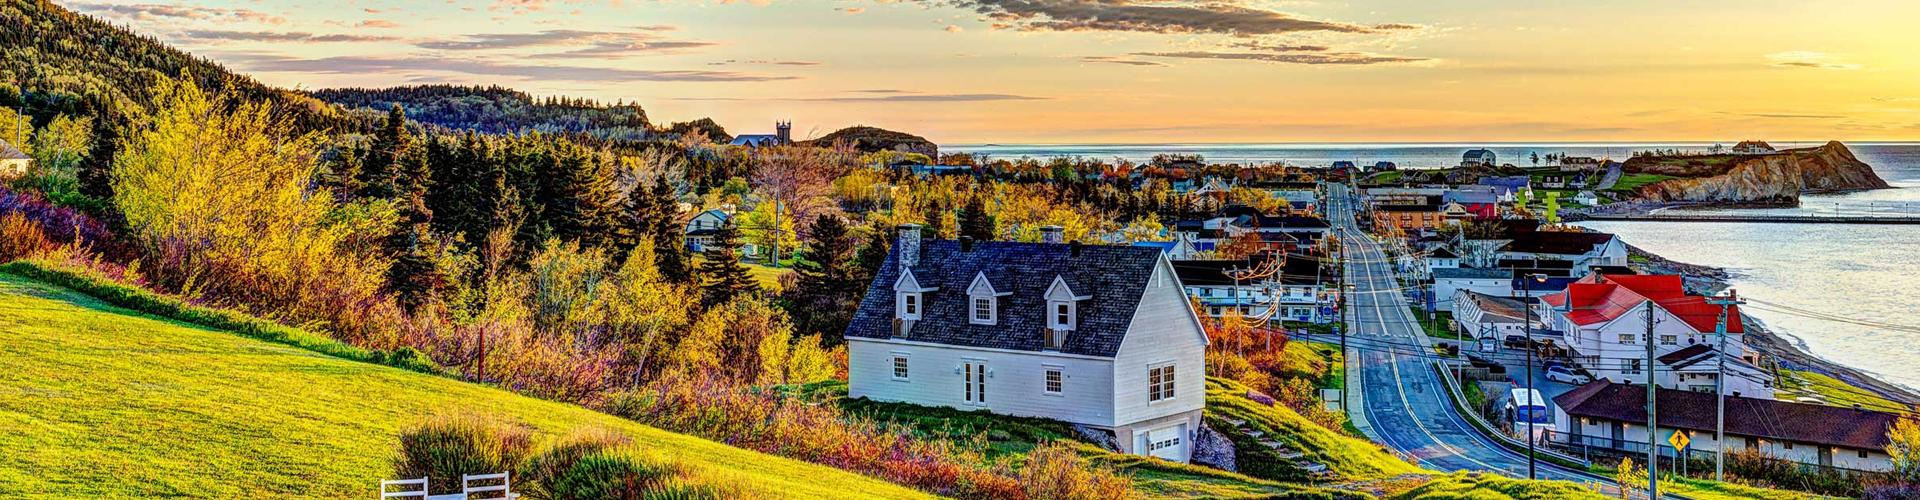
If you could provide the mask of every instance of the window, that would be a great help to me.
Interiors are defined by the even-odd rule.
[[[1150,433],[1147,439],[1148,449],[1145,451],[1149,454],[1160,450],[1179,446],[1181,439],[1177,432],[1165,439],[1156,440],[1157,437]]]
[[[1052,312],[1049,316],[1049,328],[1060,330],[1070,330],[1074,329],[1075,322],[1074,311],[1074,303],[1066,301],[1050,301],[1050,307]]]
[[[1869,452],[1865,450],[1857,450],[1858,457],[1864,459],[1869,457]]]
[[[904,355],[895,354],[892,358],[892,366],[893,378],[897,380],[907,380],[909,376],[908,358]]]
[[[1154,402],[1175,398],[1175,367],[1171,365],[1150,367],[1149,374],[1149,401]]]
[[[1789,442],[1782,442],[1782,445],[1783,449],[1788,450],[1792,450],[1793,448],[1793,443]]]
[[[986,405],[986,379],[988,375],[987,368],[984,362],[978,361],[965,361],[963,365],[963,373],[964,401],[970,405]]]
[[[1627,367],[1624,371],[1625,373],[1634,374],[1638,374],[1641,370],[1642,360],[1638,359],[1629,359],[1628,362]]]
[[[903,292],[899,294],[899,304],[898,315],[899,319],[908,320],[917,320],[921,319],[921,294],[916,292]]]
[[[1678,338],[1676,335],[1663,335],[1659,338],[1662,345],[1676,345]]]
[[[994,324],[996,315],[994,298],[990,297],[975,297],[973,299],[971,323],[990,325]]]
[[[1638,335],[1634,334],[1621,334],[1617,337],[1619,338],[1619,343],[1626,344],[1633,344],[1637,343]]]
[[[1046,394],[1055,395],[1060,395],[1063,391],[1063,378],[1064,380],[1063,368],[1050,366],[1045,368],[1044,377],[1044,390]]]

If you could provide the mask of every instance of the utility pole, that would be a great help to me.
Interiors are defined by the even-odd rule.
[[[1532,407],[1539,404],[1544,410],[1544,404],[1537,400],[1534,382],[1534,362],[1533,317],[1532,308],[1525,302],[1531,291],[1532,282],[1536,280],[1544,281],[1544,274],[1527,274],[1520,277],[1523,294],[1521,298],[1523,309],[1523,324],[1526,340],[1526,380],[1528,401],[1523,408],[1527,408],[1528,471],[1530,479],[1536,479],[1536,425]]]
[[[1724,481],[1724,440],[1726,376],[1727,337],[1731,306],[1747,302],[1738,298],[1737,291],[1729,290],[1727,297],[1716,297],[1708,299],[1707,303],[1722,306],[1716,325],[1716,335],[1718,339],[1718,373],[1716,377],[1716,396],[1717,400],[1715,442],[1715,481]]]
[[[781,266],[779,246],[784,236],[781,231],[780,218],[781,206],[778,189],[774,191],[774,206],[771,231],[773,235],[771,248],[772,267],[777,269]],[[941,215],[935,214],[936,217]]]
[[[1646,335],[1642,340],[1646,344],[1647,356],[1645,365],[1647,388],[1648,463],[1647,468],[1649,477],[1648,490],[1650,499],[1659,497],[1657,480],[1658,472],[1658,463],[1657,398],[1657,386],[1655,382],[1653,365],[1656,361],[1654,341],[1656,319],[1653,308],[1654,304],[1650,300],[1645,302],[1646,308],[1643,312],[1646,320]]]

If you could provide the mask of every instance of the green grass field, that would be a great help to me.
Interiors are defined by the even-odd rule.
[[[1639,173],[1635,174],[1623,174],[1614,186],[1608,191],[1623,192],[1635,192],[1639,187],[1672,179],[1677,179],[1678,177],[1656,174]]]
[[[1244,473],[1256,477],[1283,480],[1304,480],[1308,474],[1258,443],[1261,439],[1272,439],[1293,450],[1301,452],[1308,460],[1326,465],[1339,481],[1360,481],[1425,471],[1392,454],[1382,447],[1365,439],[1343,435],[1313,422],[1284,406],[1266,406],[1246,397],[1248,387],[1233,381],[1211,376],[1207,382],[1207,424],[1224,434],[1235,443]],[[1245,427],[1262,434],[1256,437],[1238,430],[1228,419],[1245,422]]]
[[[448,378],[337,358],[189,324],[136,314],[71,291],[0,273],[0,395],[0,497],[372,497],[380,479],[389,479],[399,431],[429,415],[475,412],[527,425],[544,435],[562,435],[588,426],[612,429],[630,436],[642,451],[687,464],[706,476],[748,485],[749,491],[765,497],[835,498],[926,497],[917,491],[836,469],[735,448],[653,428],[571,405],[541,400]]]
[[[1913,411],[1911,407],[1894,402],[1864,389],[1858,388],[1839,380],[1817,372],[1793,370],[1780,370],[1777,379],[1780,392],[1777,399],[1791,401],[1802,396],[1813,396],[1825,400],[1827,405],[1843,407],[1851,407],[1857,404],[1866,409],[1886,412],[1905,413]]]

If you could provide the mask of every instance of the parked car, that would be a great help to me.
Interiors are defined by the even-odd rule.
[[[1506,368],[1502,365],[1480,357],[1475,355],[1469,354],[1467,357],[1470,365],[1477,368],[1487,369],[1490,374],[1505,374]]]
[[[1546,368],[1546,378],[1551,381],[1566,383],[1576,385],[1583,385],[1592,381],[1591,377],[1577,373],[1566,367],[1561,365],[1551,365]]]
[[[1506,347],[1514,349],[1527,349],[1531,343],[1525,335],[1507,335],[1504,340],[1503,345]]]

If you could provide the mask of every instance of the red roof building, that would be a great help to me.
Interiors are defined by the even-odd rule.
[[[1607,275],[1595,273],[1569,285],[1565,292],[1543,296],[1542,300],[1554,308],[1565,311],[1568,319],[1580,325],[1589,325],[1611,321],[1649,300],[1688,324],[1696,331],[1704,333],[1715,331],[1721,310],[1720,306],[1707,303],[1707,297],[1686,294],[1682,277],[1677,275]],[[1736,305],[1729,308],[1728,332],[1736,335],[1744,332],[1739,310]]]

